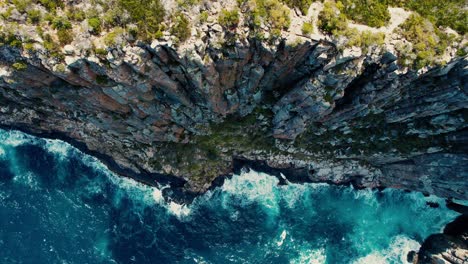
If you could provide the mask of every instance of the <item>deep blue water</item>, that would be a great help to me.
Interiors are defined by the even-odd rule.
[[[15,131],[0,130],[0,263],[267,263],[406,263],[406,254],[411,250],[417,250],[423,239],[432,233],[437,232],[458,215],[446,208],[442,199],[394,190],[380,192],[319,184],[293,184],[278,186],[276,177],[252,171],[235,176],[221,187],[197,198],[192,205],[182,205],[166,201],[161,197],[161,188],[149,187],[115,175],[93,157],[84,154],[64,142],[37,138]],[[429,208],[427,201],[440,203],[440,208]]]

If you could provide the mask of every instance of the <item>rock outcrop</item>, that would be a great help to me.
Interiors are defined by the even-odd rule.
[[[294,46],[281,42],[277,45],[269,46],[255,40],[218,48],[206,41],[180,54],[172,47],[160,44],[127,46],[108,50],[107,55],[84,57],[74,56],[72,49],[64,59],[66,67],[61,67],[45,52],[20,50],[10,46],[0,46],[0,125],[32,133],[63,138],[100,157],[114,170],[150,182],[162,175],[171,175],[184,180],[179,184],[186,191],[198,193],[207,190],[216,177],[232,173],[235,161],[261,161],[271,168],[291,170],[291,177],[299,176],[313,182],[352,183],[360,187],[391,187],[415,190],[447,197],[468,199],[467,109],[468,103],[468,58],[455,59],[444,67],[437,67],[423,74],[401,71],[393,54],[371,48],[366,54],[342,52],[331,42],[310,40]],[[18,61],[25,61],[26,69],[16,71],[12,65]]]
[[[408,256],[410,262],[420,264],[430,264],[434,263],[447,264],[462,264],[468,262],[468,207],[451,202],[448,202],[448,207],[463,214],[444,227],[443,233],[434,234],[425,239],[418,253],[410,253]]]

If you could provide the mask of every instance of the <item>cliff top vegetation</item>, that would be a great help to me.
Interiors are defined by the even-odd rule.
[[[249,38],[256,38],[273,45],[282,39],[287,39],[291,44],[309,39],[330,38],[342,48],[359,47],[365,52],[375,46],[391,45],[394,52],[400,55],[402,65],[415,68],[444,63],[450,58],[456,55],[466,55],[467,48],[468,9],[464,0],[437,1],[433,0],[365,0],[318,1],[308,0],[240,0],[234,1],[220,0],[216,1],[200,0],[86,0],[75,1],[52,0],[1,0],[0,5],[0,44],[17,47],[29,51],[43,50],[59,61],[63,59],[68,49],[79,50],[79,54],[102,56],[112,48],[121,48],[127,45],[156,42],[180,47],[193,45],[207,31],[224,31],[223,35],[217,37],[218,49]],[[393,28],[392,9],[399,8],[410,14]]]

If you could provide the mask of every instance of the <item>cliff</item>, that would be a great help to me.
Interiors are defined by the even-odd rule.
[[[25,52],[10,46],[0,47],[1,74],[0,85],[0,123],[4,126],[22,129],[31,133],[62,137],[104,159],[114,170],[150,181],[158,175],[171,175],[181,179],[184,190],[196,193],[206,191],[217,176],[233,173],[234,161],[263,161],[268,167],[281,169],[292,180],[340,183],[352,183],[360,187],[394,187],[468,200],[467,163],[467,58],[455,59],[443,67],[437,67],[423,74],[401,71],[393,54],[370,49],[367,54],[341,53],[334,44],[325,40],[309,40],[294,46],[282,42],[270,47],[254,39],[218,49],[210,45],[209,40],[201,46],[181,54],[167,45],[136,45],[110,50],[105,57],[66,57],[66,70],[55,71],[46,54]],[[20,58],[28,64],[24,70],[14,70],[11,65]]]
[[[352,184],[358,187],[392,187],[419,191],[449,198],[468,199],[467,108],[468,102],[467,89],[466,26],[455,21],[439,19],[436,25],[417,14],[428,16],[442,15],[440,7],[404,6],[407,10],[376,3],[383,15],[361,16],[367,7],[351,0],[343,3],[303,1],[300,7],[292,5],[295,1],[193,1],[151,0],[146,6],[134,1],[123,0],[93,4],[89,1],[26,1],[16,1],[0,6],[0,126],[63,139],[101,159],[113,170],[151,184],[171,182],[175,190],[192,194],[206,191],[220,175],[230,175],[245,164],[286,177],[289,181]],[[455,17],[465,14],[454,3],[444,8]],[[378,28],[357,24],[350,19],[359,21]]]

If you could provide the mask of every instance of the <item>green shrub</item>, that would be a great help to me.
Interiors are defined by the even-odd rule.
[[[173,21],[174,25],[170,28],[170,33],[176,37],[177,37],[180,42],[183,42],[188,39],[191,35],[191,29],[189,21],[187,17],[181,13],[177,13],[173,18]]]
[[[308,10],[313,1],[314,0],[281,0],[290,7],[293,8],[298,8],[301,12],[303,15],[307,15]]]
[[[105,35],[103,40],[106,45],[109,46],[115,46],[117,43],[117,38],[124,34],[125,33],[123,29],[119,27],[112,30],[112,31]],[[107,52],[106,53],[107,55]]]
[[[450,27],[463,35],[468,32],[468,10],[466,7],[466,0],[451,0],[447,1],[433,0],[387,0],[389,4],[406,8],[418,12],[422,16],[438,26]]]
[[[121,27],[126,26],[124,25],[128,23],[128,18],[122,15],[126,12],[120,7],[116,7],[111,9],[107,10],[102,19],[103,19],[103,23],[106,28],[119,27]]]
[[[289,15],[290,10],[284,6],[275,1],[272,1],[271,4],[272,4],[269,9],[269,15],[272,17],[269,19],[269,23],[273,26],[274,29],[281,30],[289,28],[290,22],[290,13]]]
[[[37,24],[40,22],[42,15],[40,11],[35,9],[31,9],[27,11],[28,20],[30,23]]]
[[[130,17],[130,22],[135,23],[138,27],[138,37],[143,40],[148,41],[162,36],[162,31],[164,30],[164,26],[162,24],[165,14],[164,8],[159,0],[118,0],[118,5],[124,9],[129,13]]]
[[[1,14],[1,17],[6,20],[9,20],[10,16],[11,16],[14,9],[11,5],[10,8],[9,6],[5,12]]]
[[[178,7],[183,8],[185,9],[200,3],[200,0],[177,0]]]
[[[61,17],[57,17],[52,20],[52,28],[55,29],[70,29],[72,28],[72,24],[70,22],[67,17],[59,16]]]
[[[35,29],[38,34],[41,38],[43,38],[44,32],[42,27],[40,26],[36,26]]]
[[[448,1],[432,0],[342,0],[339,2],[341,6],[340,11],[344,13],[349,19],[374,27],[384,26],[390,20],[390,15],[388,11],[388,6],[402,7],[416,12],[433,23],[438,26],[450,27],[463,35],[467,33],[468,29],[468,13],[465,0],[452,0]]]
[[[70,9],[66,11],[66,16],[70,19],[74,21],[80,22],[84,20],[86,18],[86,14],[84,10],[75,7],[71,7]]]
[[[373,45],[383,45],[385,41],[385,34],[381,32],[377,33],[373,33],[370,31],[365,31],[361,32],[361,38],[362,40],[361,47],[369,47]]]
[[[63,8],[64,6],[64,1],[60,0],[39,0],[39,1],[48,11],[52,11],[59,7]]]
[[[324,9],[319,13],[318,22],[318,26],[322,31],[336,35],[340,31],[346,30],[348,22],[346,16],[339,10],[343,7],[339,3],[337,4],[331,1],[324,2]]]
[[[33,51],[35,50],[34,45],[33,43],[29,42],[25,43],[24,43],[23,47],[24,49],[29,51]]]
[[[325,2],[323,10],[320,12],[319,16],[318,27],[323,31],[331,34],[335,36],[343,36],[347,39],[344,45],[347,47],[352,47],[354,46],[362,48],[365,53],[369,47],[373,45],[383,45],[385,38],[385,34],[381,33],[373,33],[370,31],[364,31],[362,32],[354,28],[348,28],[348,20],[345,14],[339,11],[345,9],[341,2],[328,1]]]
[[[26,10],[26,8],[32,4],[31,1],[32,0],[12,0],[12,3],[20,13],[24,13]]]
[[[1,29],[5,31],[3,32],[0,31],[0,43],[6,44],[13,47],[20,48],[22,47],[23,43],[21,39],[17,36],[11,30],[11,29],[6,28],[8,29]]]
[[[135,39],[137,38],[138,34],[138,28],[134,26],[130,27],[128,27],[128,30],[127,28],[129,34]]]
[[[347,17],[359,23],[365,24],[372,27],[378,27],[385,26],[390,19],[390,14],[389,14],[387,1],[383,0],[341,0],[343,7],[341,10]]]
[[[63,55],[60,50],[60,46],[55,42],[49,34],[44,34],[43,41],[44,39],[43,44],[44,48],[49,52],[50,56],[56,58],[60,60],[62,60],[64,56]]]
[[[54,15],[50,13],[46,13],[44,16],[44,20],[48,22],[48,23],[52,23],[55,17]]]
[[[222,27],[230,29],[237,27],[238,24],[240,19],[239,16],[239,10],[235,9],[231,10],[222,9],[220,14],[218,18],[218,22]]]
[[[465,44],[465,46],[458,49],[456,53],[457,56],[462,57],[466,56],[468,53],[468,48]]]
[[[304,22],[302,26],[302,32],[304,35],[308,35],[312,34],[314,30],[313,25],[312,23],[308,22]]]
[[[447,35],[436,28],[427,20],[417,14],[412,14],[401,26],[400,32],[404,38],[412,43],[412,53],[416,55],[416,57],[413,61],[413,67],[417,69],[427,66],[434,65],[444,52],[451,40]],[[406,54],[401,54],[404,50],[399,50],[400,56],[407,58]]]
[[[207,22],[209,15],[207,11],[202,11],[200,14],[199,19],[200,23],[204,23]]]
[[[91,29],[91,33],[95,35],[98,35],[101,31],[101,22],[100,18],[96,17],[93,17],[88,19],[88,25],[89,25]]]
[[[55,69],[57,72],[64,73],[66,72],[66,68],[65,64],[61,63],[57,65]]]
[[[363,51],[366,52],[368,48],[374,45],[380,46],[384,44],[385,38],[385,34],[380,32],[378,33],[373,33],[367,30],[361,32],[354,28],[349,28],[345,30],[338,33],[348,38],[345,47],[352,47],[354,46],[362,48]]]
[[[96,48],[95,47],[94,52],[96,55],[106,56],[108,53],[109,52],[105,49],[101,48]]]
[[[24,62],[20,62],[22,61],[13,63],[12,67],[16,70],[19,71],[23,71],[27,69],[27,64]]]
[[[71,29],[58,29],[57,34],[57,36],[61,45],[65,45],[71,43],[73,40],[73,33]]]
[[[289,28],[290,22],[290,10],[284,4],[277,0],[252,0],[249,2],[250,8],[249,17],[249,21],[254,30],[253,34],[258,34],[257,31],[262,23],[268,26],[270,30],[272,36],[278,36],[282,29],[283,30]]]

